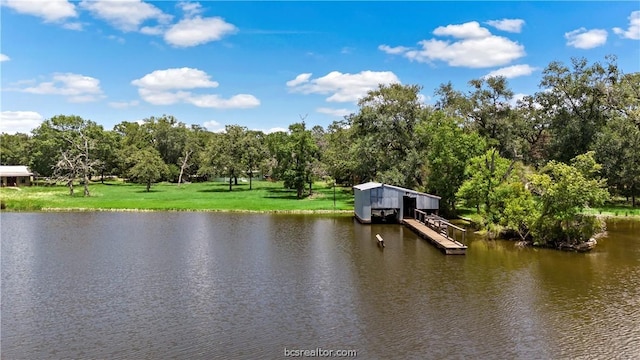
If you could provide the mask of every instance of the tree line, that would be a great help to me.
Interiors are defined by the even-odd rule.
[[[460,205],[474,208],[483,216],[485,226],[514,231],[523,238],[584,239],[588,234],[587,227],[597,228],[592,218],[576,215],[585,207],[600,204],[612,194],[629,198],[635,207],[640,184],[640,73],[625,74],[620,71],[613,56],[591,64],[584,58],[571,59],[570,64],[553,61],[543,70],[537,93],[517,99],[504,76],[470,80],[467,89],[457,89],[450,83],[440,85],[435,92],[435,105],[425,105],[421,100],[420,85],[381,85],[358,102],[358,110],[325,128],[318,126],[307,128],[303,116],[285,132],[265,133],[237,125],[228,125],[223,132],[211,132],[197,125],[188,126],[171,115],[146,118],[140,123],[124,121],[108,131],[97,123],[75,116],[59,115],[45,121],[30,134],[1,135],[0,163],[5,164],[28,164],[38,175],[64,180],[73,192],[73,180],[81,180],[88,196],[88,177],[115,175],[150,186],[157,181],[183,182],[187,179],[229,178],[229,192],[242,176],[251,179],[258,174],[281,180],[287,188],[295,189],[299,198],[311,193],[313,181],[325,180],[348,186],[372,180],[441,195],[441,211],[446,215],[455,215]],[[570,233],[576,229],[584,229],[584,234]]]

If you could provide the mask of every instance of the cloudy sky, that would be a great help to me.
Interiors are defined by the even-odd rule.
[[[585,57],[591,61],[603,61],[607,54],[617,55],[620,68],[626,73],[640,71],[640,6],[637,1],[617,2],[398,2],[180,2],[174,1],[146,2],[138,0],[116,1],[70,1],[0,0],[1,22],[0,62],[1,70],[1,132],[29,132],[43,120],[59,114],[73,114],[96,121],[111,130],[115,124],[170,113],[186,124],[200,124],[215,132],[230,123],[265,131],[284,128],[304,117],[308,125],[326,125],[357,109],[357,100],[380,83],[420,84],[425,103],[433,102],[434,90],[441,84],[451,81],[457,89],[467,90],[467,81],[489,75],[506,75],[515,94],[530,94],[537,91],[543,68],[555,59],[568,64],[572,57]]]

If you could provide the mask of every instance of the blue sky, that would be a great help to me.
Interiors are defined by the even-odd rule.
[[[434,89],[450,80],[457,89],[467,91],[467,81],[492,74],[508,76],[511,89],[519,96],[537,91],[543,68],[555,59],[569,65],[571,57],[585,57],[591,62],[604,60],[605,55],[617,55],[619,68],[626,73],[640,71],[640,5],[639,1],[617,2],[429,2],[276,2],[78,1],[1,0],[1,132],[28,132],[44,120],[59,114],[76,114],[111,129],[116,123],[169,114],[188,124],[200,124],[215,132],[230,123],[265,131],[282,129],[304,117],[308,125],[324,126],[357,109],[357,100],[380,83],[420,84],[425,103],[433,103]]]

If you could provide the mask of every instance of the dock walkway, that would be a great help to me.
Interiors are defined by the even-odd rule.
[[[462,255],[466,254],[467,246],[455,239],[455,231],[461,232],[464,242],[465,230],[449,223],[445,219],[427,215],[416,209],[416,215],[413,219],[409,218],[403,220],[404,225],[411,229],[423,238],[429,241],[446,254],[457,255]],[[449,234],[449,229],[453,230],[451,236]]]

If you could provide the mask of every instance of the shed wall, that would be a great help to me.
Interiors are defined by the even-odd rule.
[[[370,194],[370,190],[364,190],[354,189],[354,211],[356,215],[360,220],[365,221],[371,221],[371,209]]]

